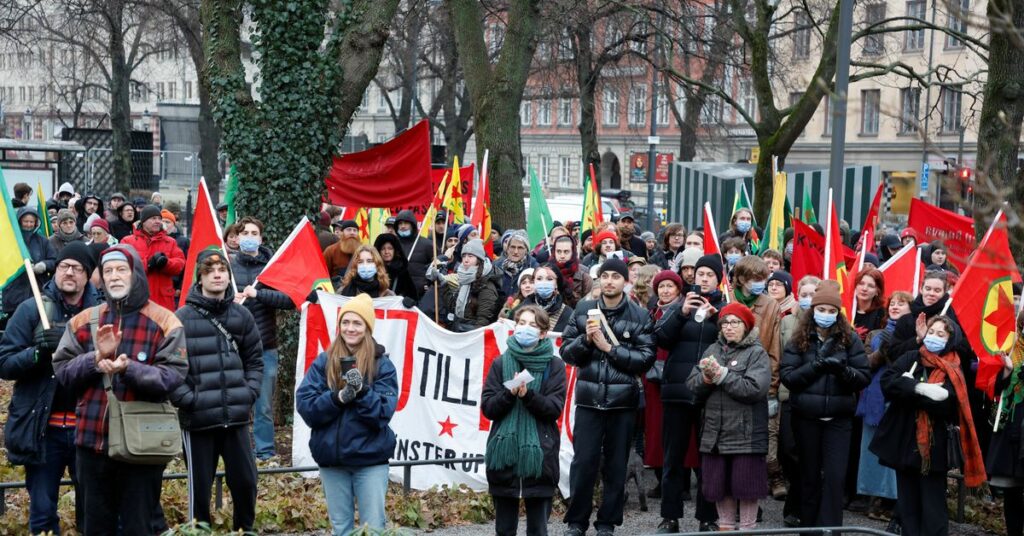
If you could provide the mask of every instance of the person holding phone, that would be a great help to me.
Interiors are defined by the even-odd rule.
[[[514,536],[517,531],[520,497],[524,501],[527,517],[527,535],[532,536],[546,536],[552,501],[559,479],[559,464],[560,434],[557,423],[563,409],[566,389],[565,363],[555,356],[552,342],[547,337],[551,320],[542,308],[536,305],[524,305],[515,314],[516,327],[505,352],[492,363],[482,392],[481,408],[484,415],[493,421],[485,452],[487,480],[495,507],[495,533],[499,536]],[[513,382],[527,372],[533,377],[530,381],[506,387],[505,383]]]
[[[396,434],[388,427],[397,405],[398,387],[396,369],[382,346],[373,339],[374,315],[372,299],[367,294],[359,294],[340,308],[337,335],[328,350],[321,353],[310,367],[295,396],[297,411],[311,429],[310,450],[319,468],[334,536],[348,535],[353,529],[355,506],[358,502],[360,523],[375,529],[383,529],[386,523],[385,506],[388,478],[388,461],[396,446]],[[351,368],[345,371],[345,363],[355,364]]]
[[[654,330],[658,346],[668,352],[663,371],[660,389],[663,407],[662,444],[664,450],[661,512],[662,520],[657,529],[658,533],[679,533],[679,519],[683,517],[684,496],[689,490],[689,470],[685,464],[688,449],[701,421],[702,406],[694,392],[688,387],[686,382],[704,351],[717,341],[719,333],[717,314],[725,305],[723,293],[718,289],[725,271],[720,255],[705,255],[696,262],[694,274],[695,284],[686,287],[686,293],[681,302],[665,313]],[[704,501],[698,487],[696,518],[700,521],[702,530],[710,528],[717,518],[715,504]]]

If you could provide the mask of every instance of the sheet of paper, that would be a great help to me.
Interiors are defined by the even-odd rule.
[[[529,383],[535,379],[530,372],[525,369],[512,379],[505,382],[502,384],[509,390],[517,389],[521,386]]]

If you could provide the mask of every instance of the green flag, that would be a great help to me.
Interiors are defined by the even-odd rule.
[[[235,199],[238,188],[238,176],[235,167],[232,165],[229,170],[227,182],[224,194],[224,201],[227,205],[228,209],[228,213],[225,222],[225,227],[232,224],[236,221],[237,217],[235,209]]]
[[[549,211],[543,191],[534,170],[531,167],[530,172],[530,204],[527,222],[527,232],[531,247],[539,243],[546,238],[547,234],[553,226],[553,219]]]
[[[25,266],[25,259],[29,259],[30,255],[23,240],[19,223],[9,197],[7,188],[1,167],[0,170],[0,211],[0,243],[5,244],[0,250],[0,290],[24,272]],[[44,212],[40,217],[46,217]]]
[[[804,190],[803,203],[801,213],[801,220],[808,224],[812,224],[817,223],[813,202],[809,193],[805,188]]]
[[[737,191],[734,200],[734,204],[733,213],[742,208],[749,209],[753,214],[752,204],[746,189],[745,183],[740,182],[741,189]]]

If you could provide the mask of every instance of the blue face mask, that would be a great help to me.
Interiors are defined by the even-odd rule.
[[[252,237],[241,237],[239,240],[239,247],[241,251],[248,253],[255,253],[259,248],[260,244],[260,240],[256,238]]]
[[[537,295],[541,298],[546,300],[550,298],[553,294],[555,289],[555,283],[552,281],[542,280],[544,281],[535,281],[535,291]]]
[[[751,228],[751,222],[746,220],[738,220],[736,223],[736,228],[740,233],[744,233],[748,232]]]
[[[397,233],[399,237],[406,238],[412,236],[412,230],[410,229],[406,229],[402,230],[398,230]]]
[[[357,267],[357,273],[360,278],[364,280],[368,281],[374,278],[377,273],[377,269],[375,264],[358,264]]]
[[[527,325],[516,325],[514,332],[514,337],[521,347],[526,348],[532,347],[539,341],[540,333],[537,328]]]
[[[742,257],[742,255],[737,253],[732,253],[730,254],[726,254],[726,260],[729,266],[733,266],[737,264],[737,263]]]
[[[824,313],[816,310],[814,313],[814,320],[817,325],[822,328],[828,328],[835,324],[838,314],[836,313]]]
[[[937,354],[945,349],[945,348],[949,340],[930,334],[923,339],[923,343],[926,349],[931,352]]]
[[[753,295],[758,296],[764,293],[766,286],[766,281],[754,281],[749,283],[749,292]]]
[[[803,310],[808,310],[811,308],[812,298],[810,297],[802,297],[798,299],[799,307]]]

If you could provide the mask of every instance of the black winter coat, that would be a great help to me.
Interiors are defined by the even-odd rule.
[[[654,330],[658,346],[669,352],[664,364],[661,386],[661,398],[663,402],[676,403],[697,404],[697,396],[685,385],[692,370],[702,357],[705,351],[718,340],[717,313],[707,317],[704,321],[699,323],[694,320],[692,314],[683,316],[680,302],[668,309],[657,324]],[[725,306],[721,292],[716,291],[706,297],[718,311]]]
[[[70,406],[69,411],[73,411],[76,395],[70,389],[60,386],[53,372],[51,357],[41,353],[37,361],[34,339],[36,331],[41,328],[38,310],[34,301],[30,300],[22,303],[8,322],[3,338],[0,342],[0,379],[15,381],[4,428],[4,443],[7,450],[6,456],[9,462],[15,465],[39,464],[44,462],[44,439],[48,426],[48,419],[55,406],[62,405],[57,397],[65,397],[64,404]],[[48,316],[52,327],[64,325],[74,316],[83,310],[97,305],[97,294],[91,284],[87,282],[81,306],[75,307],[65,303],[53,282],[49,282],[40,291],[45,296],[44,307],[52,313]]]
[[[959,424],[959,412],[957,396],[951,382],[947,379],[943,386],[950,393],[946,400],[938,402],[913,392],[915,385],[928,377],[932,369],[927,369],[919,361],[920,353],[916,350],[904,354],[884,372],[881,378],[882,390],[889,404],[870,445],[869,449],[878,456],[881,465],[900,471],[910,471],[920,475],[921,461],[916,438],[916,423],[918,411],[925,410],[931,418],[933,431],[930,474],[946,474],[948,470],[947,436],[946,423]],[[903,377],[903,373],[908,372],[914,363],[918,363],[914,373],[914,379]]]
[[[396,217],[396,230],[398,224],[403,221],[411,223],[413,228],[411,236],[398,238],[408,262],[408,272],[417,291],[421,294],[427,284],[426,271],[433,258],[433,247],[429,237],[417,239],[419,228],[415,216],[411,210],[402,210]],[[438,247],[438,255],[443,250]]]
[[[992,435],[988,451],[985,458],[986,472],[991,477],[1003,477],[1019,479],[1024,478],[1024,444],[1022,440],[1022,427],[1024,427],[1024,404],[1019,404],[1009,411],[1009,419],[1006,416],[1009,410],[1004,410],[1003,416],[1006,420]],[[1003,377],[1000,372],[995,384],[995,393],[1001,393],[1007,388],[1012,376]],[[982,427],[981,415],[975,415],[976,428]],[[1010,374],[1022,374],[1019,369]]]
[[[46,266],[45,274],[34,274],[41,287],[48,281],[54,272],[56,263],[57,252],[47,238],[37,232],[22,233],[33,267],[36,263],[43,262]],[[33,298],[27,274],[23,272],[2,289],[2,311],[10,316],[22,302]],[[24,207],[18,210],[19,217],[27,213],[36,214],[38,219],[37,211],[32,207]],[[7,243],[2,247],[9,247]],[[19,228],[16,232],[21,232]]]
[[[246,299],[243,304],[251,313],[258,328],[264,350],[276,349],[278,344],[278,336],[275,310],[290,310],[295,307],[289,296],[281,292],[262,285],[257,286],[257,297],[253,299]],[[255,256],[240,253],[234,256],[231,263],[231,271],[234,277],[237,288],[241,290],[252,283],[263,269],[272,256],[272,252],[265,246],[260,246],[259,251]]]
[[[252,408],[259,394],[263,372],[262,347],[259,332],[248,309],[233,302],[234,294],[230,287],[223,299],[215,299],[204,296],[197,283],[189,292],[185,305],[175,313],[184,328],[189,365],[185,382],[172,392],[170,399],[179,410],[179,415],[183,428],[192,431],[248,424],[252,421]],[[204,313],[218,320],[232,337],[234,346]]]
[[[871,375],[863,344],[855,333],[851,331],[851,346],[845,349],[836,338],[823,342],[816,337],[811,341],[807,351],[801,353],[792,340],[786,347],[780,365],[780,380],[790,391],[790,402],[795,412],[806,418],[823,418],[852,417],[855,413],[857,402],[857,393],[870,383]],[[817,372],[814,365],[817,358],[836,357],[846,364],[841,372]]]
[[[554,495],[559,479],[560,431],[556,425],[564,406],[566,390],[566,375],[564,362],[555,356],[550,362],[543,376],[539,391],[528,390],[522,399],[524,406],[537,421],[538,435],[544,457],[541,477],[522,479],[514,474],[511,468],[498,470],[486,469],[490,495],[504,497],[549,498]],[[481,396],[481,409],[485,417],[492,420],[490,435],[495,433],[501,420],[510,413],[517,399],[503,384],[502,373],[502,356],[492,362]]]
[[[565,362],[579,368],[575,397],[578,406],[604,410],[609,409],[635,409],[639,406],[640,392],[639,377],[650,369],[656,358],[655,345],[649,313],[646,309],[633,303],[624,296],[615,308],[606,308],[603,299],[580,301],[573,313],[573,317],[564,332],[560,355]],[[607,353],[601,351],[587,340],[586,333],[587,311],[600,307],[620,344]]]

